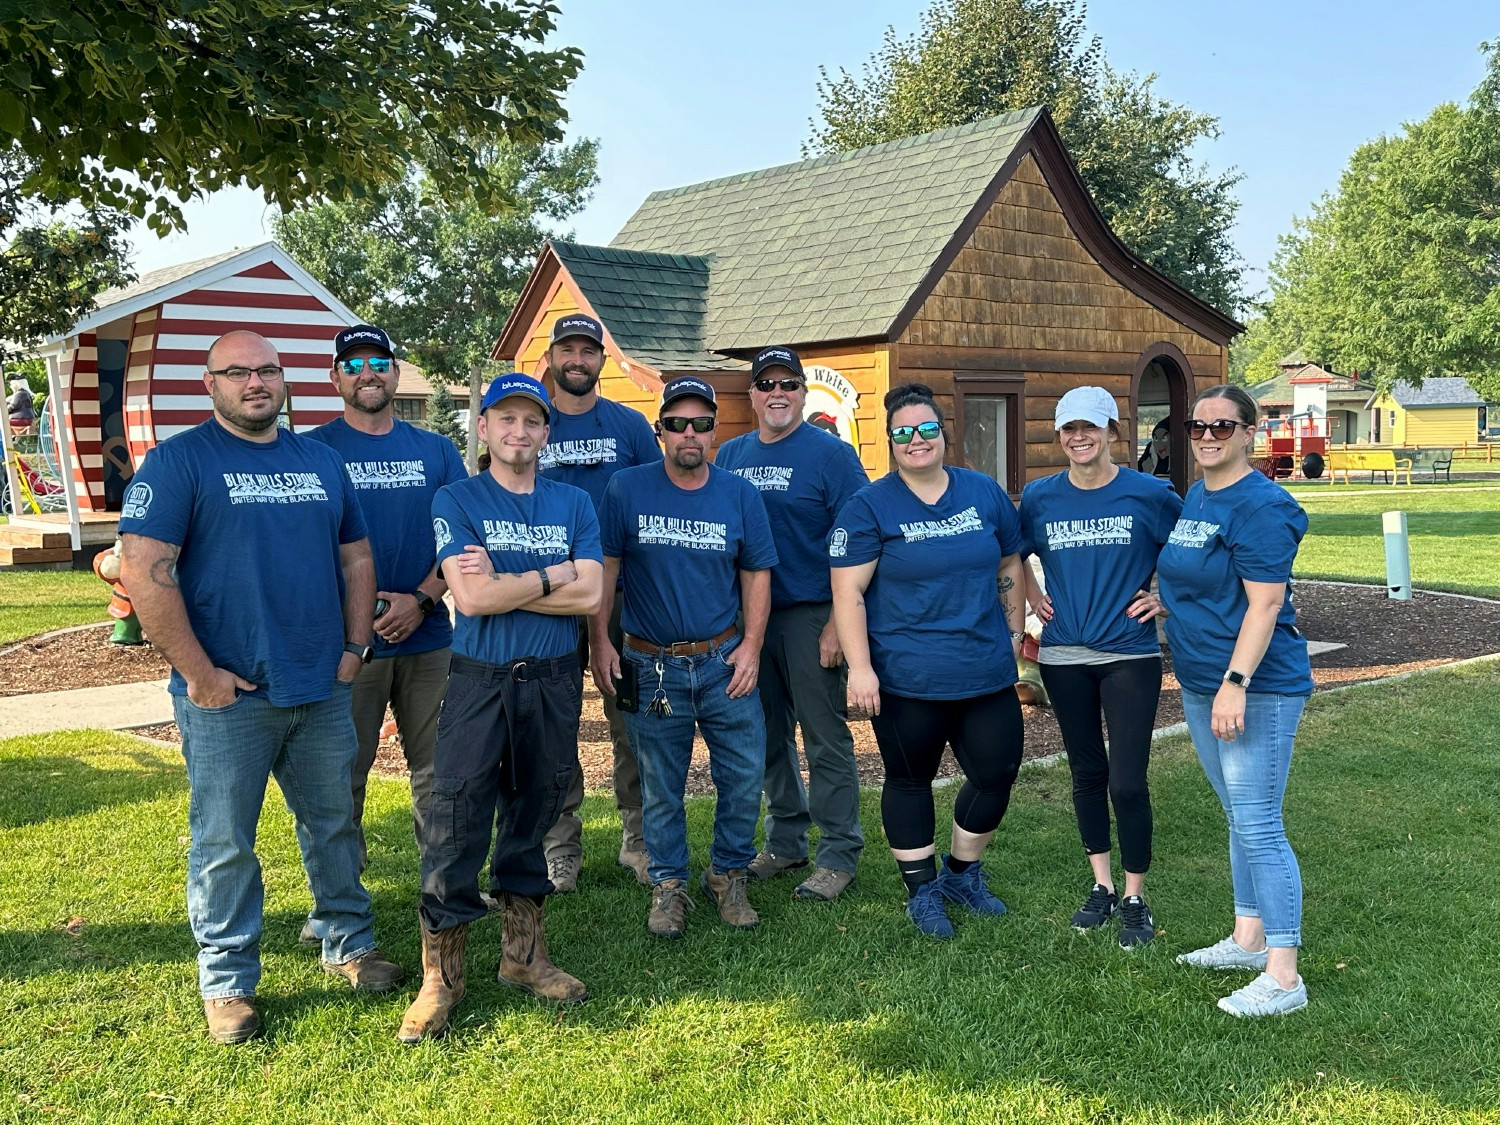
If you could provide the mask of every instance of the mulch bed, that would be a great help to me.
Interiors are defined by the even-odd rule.
[[[1351,586],[1309,581],[1295,584],[1299,626],[1310,639],[1345,643],[1348,647],[1312,658],[1315,683],[1320,690],[1491,653],[1500,647],[1500,603],[1418,593],[1411,602],[1391,601],[1382,587]],[[0,696],[161,679],[169,673],[165,663],[152,647],[124,648],[108,644],[110,630],[103,626],[21,644],[0,655]],[[611,754],[600,698],[586,678],[579,750],[588,788],[605,788],[610,784]],[[1056,754],[1064,748],[1051,710],[1024,706],[1026,759]],[[862,783],[873,786],[883,779],[882,767],[869,722],[852,723]],[[1168,654],[1157,727],[1182,721],[1180,694]],[[393,777],[405,772],[398,737],[384,740],[375,769]],[[712,792],[706,750],[699,740],[689,778],[690,793]],[[140,734],[168,741],[180,739],[174,724],[140,730]],[[950,754],[943,759],[942,776],[959,772]]]

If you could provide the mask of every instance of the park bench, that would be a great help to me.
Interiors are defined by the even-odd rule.
[[[1402,454],[1410,460],[1413,469],[1418,471],[1431,470],[1433,483],[1437,481],[1438,473],[1442,472],[1445,483],[1451,483],[1451,469],[1454,453],[1452,448],[1434,448],[1432,449],[1415,449],[1401,450]]]
[[[1349,472],[1354,470],[1371,472],[1370,482],[1374,484],[1374,474],[1379,472],[1384,474],[1384,483],[1391,483],[1392,473],[1396,478],[1396,483],[1400,484],[1400,474],[1405,471],[1407,484],[1411,485],[1411,474],[1412,462],[1408,459],[1397,459],[1392,449],[1374,450],[1343,449],[1331,450],[1327,454],[1331,480],[1337,484],[1339,472],[1343,473],[1345,484],[1350,483]]]

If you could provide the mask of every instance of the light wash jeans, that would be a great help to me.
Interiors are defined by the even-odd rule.
[[[1297,727],[1306,702],[1306,697],[1247,692],[1244,731],[1233,743],[1215,738],[1211,728],[1211,712],[1214,696],[1182,691],[1184,713],[1200,762],[1226,813],[1229,827],[1229,845],[1235,915],[1261,918],[1269,947],[1300,947],[1303,889],[1298,863],[1286,835],[1282,810]]]
[[[190,786],[190,840],[187,887],[188,916],[197,943],[200,991],[205,1000],[255,995],[261,972],[259,953],[264,903],[261,866],[253,848],[268,778],[274,775],[295,821],[296,834],[315,904],[308,920],[321,941],[324,960],[341,964],[375,949],[371,900],[360,881],[359,836],[352,817],[351,773],[357,750],[349,686],[335,683],[330,699],[286,708],[275,707],[255,693],[244,693],[226,708],[202,709],[180,695],[172,697]]]
[[[620,656],[634,667],[638,680],[639,712],[624,715],[642,778],[644,839],[651,860],[648,872],[653,884],[673,879],[686,881],[690,873],[684,795],[696,724],[709,748],[711,776],[717,793],[711,863],[719,873],[746,868],[756,855],[755,836],[765,762],[765,725],[757,692],[733,700],[726,691],[733,669],[725,660],[741,642],[737,635],[709,653],[686,657],[661,656],[661,683],[673,711],[667,718],[647,712],[658,686],[657,657],[625,647]]]

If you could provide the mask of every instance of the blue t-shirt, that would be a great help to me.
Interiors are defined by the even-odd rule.
[[[1148,588],[1160,552],[1177,521],[1183,503],[1167,482],[1122,466],[1108,485],[1088,491],[1073,484],[1065,471],[1029,483],[1023,491],[1020,507],[1023,554],[1035,554],[1041,562],[1055,613],[1041,634],[1041,646],[1083,646],[1104,652],[1134,655],[1158,652],[1155,620],[1137,622],[1124,613],[1139,591]]]
[[[432,500],[443,485],[466,479],[468,474],[454,444],[445,437],[396,419],[390,432],[383,435],[366,435],[339,417],[305,435],[329,445],[341,455],[367,525],[376,566],[378,590],[412,594],[432,570],[435,559],[429,530]],[[445,603],[441,600],[410,636],[395,646],[375,636],[375,659],[428,652],[450,645],[452,632]]]
[[[432,523],[438,563],[462,553],[467,545],[485,545],[497,573],[527,573],[570,559],[601,561],[598,520],[590,500],[580,489],[538,476],[532,493],[516,494],[500,486],[488,471],[440,489],[432,504]],[[472,659],[499,665],[526,658],[553,659],[578,650],[578,617],[546,614],[518,609],[505,613],[469,616],[459,611],[453,635],[453,651]]]
[[[1307,696],[1313,688],[1306,642],[1296,628],[1290,581],[1294,557],[1308,525],[1306,513],[1284,489],[1256,471],[1225,488],[1208,492],[1201,480],[1193,484],[1185,499],[1181,516],[1158,560],[1159,592],[1169,612],[1165,624],[1176,676],[1183,687],[1198,694],[1216,694],[1227,671],[1248,603],[1242,581],[1287,583],[1286,593],[1265,657],[1252,673],[1251,692]]]
[[[683,489],[671,482],[662,464],[633,467],[617,473],[606,490],[601,516],[601,532],[604,556],[620,559],[624,588],[622,630],[660,645],[713,638],[733,624],[741,608],[739,572],[765,570],[777,565],[778,557],[763,503],[757,490],[744,479],[710,464],[708,481],[699,489]]]
[[[254,684],[271,705],[287,707],[329,699],[345,644],[340,546],[366,538],[366,525],[339,455],[327,446],[283,429],[267,444],[241,439],[212,418],[150,450],[125,495],[119,527],[121,534],[136,534],[181,546],[176,573],[192,631],[213,663]],[[173,695],[186,695],[186,682],[174,668],[168,689]]]
[[[596,512],[600,510],[607,485],[617,471],[631,466],[661,462],[662,455],[649,422],[639,411],[599,396],[590,410],[572,416],[552,407],[548,442],[539,455],[538,470],[552,479],[583,489],[592,499]]]
[[[806,603],[824,603],[832,599],[826,542],[836,516],[850,497],[870,482],[852,446],[813,425],[800,423],[787,436],[768,444],[754,431],[724,443],[713,463],[746,479],[756,486],[767,509],[779,560],[771,575],[773,610]]]
[[[1001,557],[1019,553],[1021,536],[1015,507],[993,478],[973,470],[947,466],[948,489],[934,506],[921,501],[894,471],[864,488],[845,505],[829,538],[828,557],[833,568],[878,563],[864,597],[872,664],[883,691],[896,696],[926,699],[965,699],[996,692],[1017,682],[1017,669],[996,587]]]

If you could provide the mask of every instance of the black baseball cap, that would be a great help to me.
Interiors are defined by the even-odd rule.
[[[600,322],[593,317],[580,313],[560,317],[552,326],[549,344],[554,344],[563,339],[573,336],[581,336],[592,340],[603,347],[604,343],[604,330]]]
[[[716,414],[717,408],[716,397],[713,387],[705,381],[695,376],[685,375],[676,377],[666,382],[663,387],[660,409],[664,411],[670,404],[683,397],[697,397],[706,401]]]
[[[776,366],[787,368],[800,378],[805,378],[802,362],[796,352],[786,346],[770,346],[757,353],[752,361],[751,375],[753,379],[758,378],[764,370]]]
[[[349,352],[359,347],[366,346],[382,350],[387,357],[394,358],[393,346],[389,335],[382,329],[366,324],[358,324],[341,330],[335,337],[335,352],[333,362],[337,363]]]

